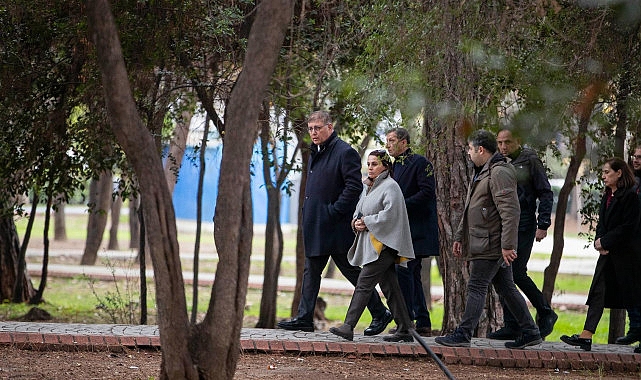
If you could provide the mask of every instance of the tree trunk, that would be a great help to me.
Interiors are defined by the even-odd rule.
[[[81,265],[95,265],[107,222],[108,216],[108,212],[111,208],[113,186],[112,181],[112,173],[108,171],[101,174],[98,180],[92,179],[90,186],[89,203],[90,212],[88,217],[87,236],[84,251],[81,260]]]
[[[442,332],[450,332],[457,326],[463,314],[466,298],[466,286],[469,275],[467,263],[461,259],[453,256],[451,249],[453,242],[452,237],[463,214],[465,197],[469,175],[464,143],[465,135],[456,132],[462,127],[457,124],[444,125],[430,124],[426,121],[428,141],[427,156],[436,169],[437,182],[437,194],[440,255],[438,259],[443,270],[444,302],[444,314],[442,326]]]
[[[293,2],[289,0],[275,0],[260,3],[249,35],[243,69],[232,91],[225,118],[225,137],[214,223],[214,236],[218,253],[220,257],[208,312],[199,330],[210,338],[208,342],[201,340],[194,342],[201,356],[198,363],[208,363],[207,372],[210,376],[232,378],[240,352],[239,341],[246,296],[253,227],[249,181],[249,168],[253,145],[257,135],[257,123],[262,100],[276,65],[286,29],[292,16]]]
[[[137,111],[128,79],[114,18],[107,0],[88,0],[87,5],[88,22],[90,36],[96,47],[97,59],[101,72],[108,114],[113,132],[131,164],[139,184],[147,236],[154,269],[158,312],[158,321],[162,350],[161,379],[199,379],[197,364],[190,355],[188,337],[190,330],[186,310],[186,302],[175,219],[171,196],[166,185],[162,164],[152,135],[145,127]],[[211,354],[207,359],[217,358],[218,354]]]
[[[139,218],[137,217],[140,205],[140,198],[138,196],[129,199],[129,224],[130,236],[129,249],[137,249],[141,246],[139,245],[140,239],[140,232],[141,227],[139,222]]]
[[[300,302],[302,287],[302,281],[304,269],[305,255],[303,228],[302,207],[304,203],[306,182],[307,178],[307,168],[310,156],[309,149],[301,149],[302,169],[300,185],[298,195],[298,201],[299,203],[297,221],[296,248],[296,283],[291,308],[291,316],[296,316],[298,311],[298,306]],[[299,137],[299,146],[305,145],[304,144],[302,137]]]
[[[65,214],[65,203],[61,202],[57,205],[54,215],[54,241],[66,241],[67,239],[66,229]]]
[[[252,233],[251,195],[249,184],[249,166],[260,104],[276,64],[286,29],[292,14],[293,2],[286,0],[262,2],[257,6],[256,15],[248,40],[244,67],[235,85],[227,108],[225,145],[221,166],[219,194],[216,207],[214,236],[220,257],[208,311],[203,322],[190,330],[186,310],[186,302],[178,246],[174,209],[152,135],[145,128],[137,112],[128,80],[116,27],[109,4],[106,0],[89,0],[87,4],[90,32],[95,44],[105,90],[108,113],[114,133],[130,161],[139,182],[142,196],[142,207],[155,275],[158,318],[163,356],[161,370],[161,379],[232,378],[240,351],[240,338],[249,270]]]
[[[270,152],[270,141],[271,135],[269,115],[269,105],[264,101],[259,122],[261,128],[260,137],[263,162],[263,176],[267,193],[267,222],[265,228],[264,266],[263,283],[259,316],[256,328],[274,328],[276,321],[278,282],[283,251],[283,239],[280,221],[280,191],[278,182],[274,180],[272,173],[273,167],[270,163],[278,159],[273,151],[277,148],[272,144]]]
[[[17,277],[18,264],[20,249],[20,242],[13,217],[10,215],[4,217],[0,217],[0,301],[11,300],[14,294],[14,289]],[[35,293],[31,280],[26,269],[23,272],[22,291],[20,297],[22,302],[29,300]]]
[[[578,117],[578,129],[572,145],[574,149],[566,175],[565,181],[559,192],[555,217],[553,236],[553,247],[549,264],[544,271],[544,279],[542,292],[547,301],[551,302],[552,297],[564,246],[564,237],[565,217],[567,213],[568,201],[569,196],[575,184],[576,178],[582,161],[586,153],[586,135],[589,123],[596,101],[601,93],[602,88],[602,84],[598,83],[587,87],[583,100],[576,106],[576,113]]]
[[[182,111],[181,117],[175,128],[173,138],[169,146],[169,150],[164,169],[170,194],[172,195],[176,184],[184,155],[186,147],[187,139],[189,132],[190,123],[193,116],[193,109]],[[207,139],[206,135],[202,138]]]
[[[33,198],[31,212],[29,213],[29,217],[23,240],[21,244],[16,262],[17,264],[17,268],[16,272],[17,276],[14,281],[13,290],[12,302],[17,303],[24,301],[25,288],[24,287],[24,277],[27,272],[26,265],[26,252],[30,239],[36,214],[37,207],[39,202],[39,197],[38,193],[34,191],[34,196]]]
[[[52,201],[53,201],[50,195],[47,200],[47,204],[45,212],[45,217],[43,235],[43,258],[42,269],[40,279],[40,283],[37,291],[35,295],[30,299],[29,304],[36,305],[41,303],[43,299],[43,295],[46,288],[48,273],[49,251],[49,231],[51,216]]]
[[[206,162],[207,144],[209,132],[210,118],[209,113],[207,115],[204,128],[199,157],[199,172],[197,192],[197,207],[196,232],[194,250],[194,257],[192,295],[192,307],[191,322],[196,324],[198,309],[198,294],[199,260],[200,247],[202,223],[202,211],[204,179],[206,167]]]
[[[122,198],[118,195],[113,202],[111,206],[111,224],[109,234],[109,239],[107,249],[110,250],[119,250],[118,238],[118,234],[120,214],[122,206]]]

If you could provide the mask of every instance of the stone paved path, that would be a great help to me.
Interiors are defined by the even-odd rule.
[[[452,348],[439,345],[431,338],[423,338],[430,348],[446,364],[464,364],[506,367],[525,367],[559,369],[583,369],[639,372],[641,365],[641,354],[634,354],[632,346],[595,344],[590,353],[558,342],[546,342],[521,350],[511,350],[504,348],[502,341],[474,338],[470,348]],[[0,344],[36,349],[91,350],[121,350],[125,347],[133,349],[161,347],[158,326],[87,324],[37,323],[29,322],[0,322]],[[316,332],[310,333],[271,329],[243,328],[240,336],[241,348],[243,352],[304,355],[310,354],[339,355],[425,356],[429,355],[418,342],[408,343],[385,343],[380,336],[368,337],[356,334],[353,342],[348,342],[328,332]]]

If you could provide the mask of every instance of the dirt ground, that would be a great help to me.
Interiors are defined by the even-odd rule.
[[[344,379],[447,379],[446,375],[432,360],[425,358],[343,357],[335,356],[296,356],[261,354],[242,354],[238,363],[234,379],[300,379],[313,374],[315,380]],[[95,352],[35,351],[0,345],[0,379],[133,379],[158,379],[161,357],[160,351],[128,351],[119,353]],[[639,373],[608,373],[601,371],[563,371],[547,369],[506,369],[494,367],[482,367],[458,365],[452,365],[447,368],[456,379],[564,379],[573,380],[594,378],[603,379],[639,379]]]

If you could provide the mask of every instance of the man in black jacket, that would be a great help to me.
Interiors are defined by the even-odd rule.
[[[334,130],[330,115],[324,111],[315,111],[308,117],[308,129],[312,141],[304,201],[302,211],[305,252],[305,263],[300,300],[297,316],[290,320],[278,322],[278,327],[288,330],[314,331],[313,315],[320,287],[322,273],[331,256],[340,272],[356,287],[361,268],[350,265],[347,259],[347,253],[353,242],[355,237],[351,227],[351,221],[363,187],[361,179],[361,159],[358,153],[348,144],[339,138]],[[368,307],[372,316],[372,324],[364,330],[364,335],[376,335],[382,332],[393,319],[391,312],[384,306],[377,292],[373,291]]]
[[[540,241],[547,236],[547,230],[551,223],[551,213],[553,202],[553,193],[544,166],[534,150],[522,146],[519,138],[511,131],[507,129],[502,129],[497,136],[498,149],[514,167],[517,174],[517,190],[521,210],[518,233],[517,258],[512,264],[514,282],[526,296],[537,311],[537,323],[539,327],[540,333],[543,338],[551,333],[558,317],[536,285],[528,275],[527,267],[534,241]],[[516,321],[503,302],[504,326],[500,329],[489,334],[487,338],[505,340],[514,339],[522,333]],[[537,198],[538,200],[538,219],[537,216]]]
[[[431,336],[431,323],[430,316],[427,306],[421,277],[422,263],[423,258],[431,259],[431,257],[439,255],[438,227],[435,189],[436,185],[433,165],[423,156],[412,152],[410,146],[410,136],[407,130],[403,128],[395,128],[386,132],[386,147],[390,155],[395,159],[392,173],[393,177],[399,185],[404,195],[409,221],[414,251],[416,258],[408,262],[406,267],[397,265],[398,281],[402,291],[410,317],[415,323],[416,331],[422,336]]]

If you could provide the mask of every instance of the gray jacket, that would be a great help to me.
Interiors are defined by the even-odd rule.
[[[376,178],[371,188],[365,186],[354,214],[354,219],[362,213],[364,223],[369,231],[358,232],[353,244],[348,253],[348,260],[352,265],[361,266],[377,260],[379,253],[374,246],[374,242],[378,241],[384,245],[397,251],[399,256],[409,259],[415,258],[405,202],[403,194],[398,184],[389,176],[389,172],[385,171]]]

